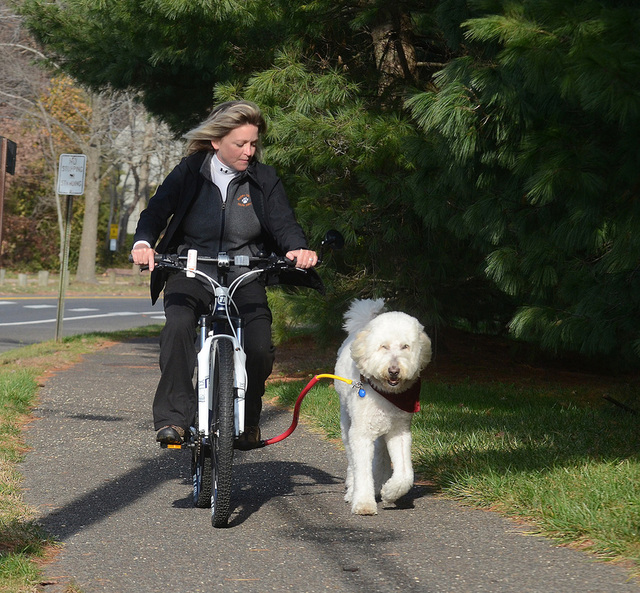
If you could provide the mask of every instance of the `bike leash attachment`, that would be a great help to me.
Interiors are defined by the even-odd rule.
[[[358,395],[363,398],[366,392],[360,381],[355,381],[331,374],[320,374],[313,377],[300,393],[295,403],[292,422],[289,428],[280,435],[261,441],[258,448],[274,444],[285,439],[293,433],[298,423],[300,407],[303,399],[311,389],[319,380],[327,378],[341,381],[353,386],[354,389],[358,389]]]

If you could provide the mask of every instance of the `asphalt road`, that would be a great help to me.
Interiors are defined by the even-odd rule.
[[[153,307],[149,296],[71,296],[64,299],[64,312],[61,336],[67,336],[98,331],[117,331],[152,324],[164,324],[164,315],[161,298]],[[58,302],[58,296],[11,296],[0,296],[0,352],[38,342],[55,339]]]
[[[216,592],[385,593],[393,591],[447,593],[640,593],[638,581],[628,581],[625,569],[531,535],[527,528],[491,512],[470,509],[431,493],[426,486],[414,486],[401,508],[383,509],[374,517],[352,517],[342,498],[345,463],[343,451],[301,426],[286,441],[255,451],[237,454],[234,508],[228,529],[212,529],[208,510],[192,508],[188,452],[162,450],[155,444],[149,409],[158,373],[156,343],[141,341],[118,345],[86,357],[82,363],[46,379],[34,420],[27,428],[27,442],[32,448],[22,466],[26,501],[37,508],[42,525],[63,544],[60,554],[46,568],[48,593],[62,593],[68,583],[76,583],[84,593],[155,593],[162,591]],[[282,433],[291,421],[290,413],[268,406],[263,415],[263,439]]]

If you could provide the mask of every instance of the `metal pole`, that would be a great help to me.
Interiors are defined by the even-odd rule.
[[[1,142],[0,157],[0,269],[2,266],[2,247],[3,225],[4,195],[5,191],[6,171],[7,160],[8,140],[2,136]]]
[[[64,236],[63,256],[61,261],[59,287],[59,291],[58,306],[56,324],[55,340],[59,342],[62,338],[62,334],[64,311],[64,301],[68,275],[68,265],[70,245],[71,226],[73,211],[73,195],[67,195],[66,210],[66,220]]]

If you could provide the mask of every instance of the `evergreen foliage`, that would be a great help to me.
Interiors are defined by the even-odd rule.
[[[640,74],[640,10],[628,2],[565,1],[474,2],[475,16],[462,23],[467,51],[447,65],[436,77],[437,90],[418,93],[407,101],[420,127],[433,142],[442,174],[421,202],[428,226],[445,225],[486,253],[486,275],[519,304],[509,327],[516,336],[535,340],[551,350],[573,349],[588,355],[614,354],[632,362],[640,353],[640,260],[639,209],[640,153],[637,142],[640,131],[640,92],[635,81]],[[435,179],[422,169],[415,177]],[[446,198],[455,208],[441,208]]]
[[[215,82],[245,68],[247,60],[253,67],[268,63],[268,52],[263,56],[258,49],[269,33],[270,19],[264,3],[248,0],[213,2],[206,0],[115,0],[108,2],[95,2],[87,0],[69,0],[63,3],[51,3],[38,0],[24,0],[20,7],[30,29],[55,55],[55,60],[75,78],[97,89],[107,86],[119,89],[140,88],[142,99],[150,112],[161,115],[177,129],[184,131],[200,120],[211,104],[211,90]],[[239,44],[249,47],[249,51],[235,51]],[[255,46],[247,46],[246,39],[252,36]],[[238,41],[238,27],[245,42]],[[252,10],[253,5],[260,5],[260,11]]]

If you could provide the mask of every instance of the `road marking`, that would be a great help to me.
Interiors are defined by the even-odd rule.
[[[9,305],[16,304],[15,301],[0,301],[0,305]]]
[[[70,321],[87,319],[91,319],[126,316],[154,316],[155,319],[158,311],[153,311],[149,312],[115,312],[104,314],[79,316],[73,317],[64,317],[62,321]],[[12,326],[31,325],[47,323],[55,323],[57,319],[46,319],[42,320],[26,321],[18,322],[0,323],[0,327]]]
[[[30,309],[39,309],[56,308],[56,305],[52,305],[43,304],[39,305],[23,305],[23,308]]]
[[[95,308],[72,308],[68,310],[74,312],[84,312],[99,311],[99,309]]]
[[[150,298],[149,296],[123,295],[81,295],[65,296],[66,301],[73,300],[124,300],[128,299],[139,300],[143,299],[148,301]],[[15,296],[10,298],[16,300],[59,300],[59,297],[53,296]],[[8,295],[1,295],[6,299]]]

